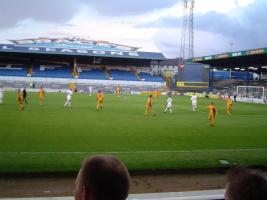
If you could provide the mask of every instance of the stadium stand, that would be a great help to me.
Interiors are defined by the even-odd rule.
[[[110,74],[107,68],[105,68],[104,70],[105,76],[108,78],[106,79],[112,80],[113,80],[113,79]]]
[[[5,76],[1,76],[0,85],[3,85],[8,88],[22,88],[27,85],[31,85],[34,83],[35,88],[39,88],[41,86],[48,89],[48,88],[55,91],[60,91],[68,88],[70,83],[70,82],[75,83],[79,91],[88,92],[88,88],[89,86],[93,87],[93,90],[97,90],[97,88],[101,88],[105,92],[109,93],[113,93],[119,84],[123,93],[129,93],[137,91],[147,91],[156,90],[160,91],[166,86],[166,82],[156,82],[136,81],[114,80],[87,79],[65,78],[61,78],[39,77],[27,77]]]
[[[27,76],[27,66],[25,65],[15,65],[7,64],[9,65],[1,64],[0,65],[0,76],[16,76],[23,77]]]
[[[143,91],[149,91],[154,90],[161,91],[166,86],[166,82],[159,76],[152,76],[149,70],[145,71],[140,68],[135,69],[134,67],[106,67],[104,68],[100,66],[77,66],[77,75],[72,75],[72,67],[68,67],[71,65],[41,63],[29,65],[19,63],[17,64],[0,64],[0,85],[4,85],[9,88],[23,88],[27,86],[34,88],[38,88],[42,86],[52,91],[61,91],[68,88],[70,82],[75,83],[79,91],[88,92],[88,88],[89,86],[93,88],[94,92],[99,88],[108,93],[113,93],[119,84],[123,93],[133,93]]]
[[[253,74],[252,72],[246,73],[248,72],[242,72],[234,71],[231,73],[231,77],[235,79],[243,80],[250,79],[248,80],[253,80]]]
[[[233,79],[229,79],[227,80],[217,80],[213,82],[213,87],[216,88],[220,88],[229,87],[236,86],[241,84],[243,83],[239,83],[241,82]]]
[[[213,71],[213,79],[216,80],[226,80],[230,78],[230,73],[229,71],[215,70],[217,71]],[[211,71],[210,73],[210,77],[212,75]]]
[[[111,69],[110,71],[109,69],[109,73],[113,79],[114,80],[120,80],[135,81],[139,81],[135,75],[130,71],[115,69]]]
[[[33,67],[32,76],[35,77],[41,77],[58,78],[72,78],[71,69],[70,67],[57,66],[49,65],[37,65]]]
[[[140,72],[139,75],[140,76],[142,80],[152,82],[163,82],[164,80],[159,76],[153,76],[149,73],[144,72]]]
[[[125,91],[132,92],[148,90],[162,90],[166,87],[166,83],[162,78],[153,76],[147,74],[139,75],[140,71],[155,74],[152,66],[158,66],[160,61],[166,59],[162,53],[138,51],[139,48],[102,41],[97,41],[80,38],[45,38],[33,38],[25,40],[12,40],[12,44],[0,44],[0,65],[12,63],[15,65],[21,65],[26,64],[25,66],[18,69],[7,69],[7,66],[0,66],[0,85],[4,85],[11,88],[18,88],[26,86],[29,84],[38,87],[41,85],[48,89],[59,91],[68,87],[69,82],[74,83],[79,89],[87,91],[89,86],[96,88],[102,88],[106,91],[114,92],[118,84]],[[50,48],[54,48],[52,53]],[[22,51],[26,54],[21,54]]]
[[[202,82],[203,80],[203,67],[195,67],[198,65],[192,64],[187,64],[184,70],[183,71],[183,78],[185,82]]]
[[[143,80],[142,79],[140,75],[140,73],[139,75],[137,71],[134,71],[134,74],[139,81]]]
[[[107,78],[103,70],[101,69],[89,69],[81,68],[79,74],[79,78],[82,79],[93,79],[106,80]]]
[[[215,70],[217,71],[213,71],[213,79],[216,80],[226,80],[232,78],[230,79],[243,80],[247,80],[245,79],[253,80],[253,73],[251,72],[248,73],[243,71],[244,72],[236,71],[232,71],[232,72],[221,70]],[[212,75],[211,71],[210,73],[210,77]]]

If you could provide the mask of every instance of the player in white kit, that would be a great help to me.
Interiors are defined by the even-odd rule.
[[[93,90],[94,89],[90,86],[88,87],[89,91],[89,95],[92,96]]]
[[[4,93],[3,95],[4,92],[2,88],[0,86],[0,104],[3,104],[3,99]]]
[[[197,105],[197,97],[195,93],[191,96],[192,106],[192,110],[195,111],[196,111]]]
[[[67,89],[66,94],[66,101],[64,105],[64,107],[68,106],[69,108],[71,105],[71,99],[73,92],[71,89]]]
[[[164,111],[164,112],[168,112],[166,111],[169,110],[171,114],[172,112],[173,114],[172,108],[172,104],[173,100],[171,96],[172,95],[170,95],[167,100],[166,103],[166,107]]]

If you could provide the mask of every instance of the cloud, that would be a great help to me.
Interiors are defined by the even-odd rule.
[[[227,38],[222,35],[218,34],[214,34],[206,31],[196,31],[196,36],[195,40],[197,41],[195,45],[195,49],[194,54],[195,52],[195,57],[202,55],[209,55],[215,53],[220,53],[220,51],[227,51],[227,48],[229,48],[229,44],[226,42]],[[163,28],[165,29],[161,29],[155,34],[154,35],[153,40],[157,48],[162,52],[163,52],[166,57],[171,58],[175,58],[180,57],[180,41],[181,29],[179,28],[174,29],[170,28]],[[187,53],[188,49],[186,49]]]
[[[133,1],[121,0],[48,0],[44,1],[38,0],[0,0],[0,29],[1,31],[0,40],[26,37],[32,37],[45,36],[56,37],[70,35],[89,36],[93,39],[99,39],[120,42],[133,41],[133,46],[141,46],[145,49],[154,49],[162,51],[166,56],[175,57],[179,56],[180,37],[182,22],[182,11],[181,0],[137,0]],[[195,55],[197,56],[223,52],[230,50],[230,43],[234,43],[233,48],[235,50],[262,47],[267,45],[266,35],[267,29],[266,23],[267,19],[267,13],[265,9],[267,5],[267,0],[226,0],[226,2],[220,0],[202,0],[196,2],[195,25]],[[206,3],[211,2],[211,4],[206,5],[204,10],[199,9]],[[231,6],[222,7],[227,2],[231,2]],[[220,2],[220,9],[214,7]]]
[[[112,17],[131,16],[140,14],[151,11],[157,9],[162,9],[175,4],[177,0],[144,0],[146,1],[140,0],[131,1],[121,0],[89,0],[44,0],[46,1],[38,0],[0,0],[0,11],[1,15],[0,22],[0,29],[11,28],[16,26],[20,22],[25,20],[30,19],[34,20],[38,22],[46,22],[56,24],[68,23],[72,19],[79,14],[82,9],[88,10],[89,11],[88,15],[90,16],[90,13],[98,13],[100,17],[105,16]]]
[[[94,8],[102,15],[109,16],[129,16],[136,15],[151,11],[155,9],[160,9],[164,8],[169,7],[177,3],[177,0],[136,0],[132,1],[124,0],[111,0],[113,1],[107,0],[90,0],[89,3],[85,3],[88,1],[84,0],[83,0],[85,4]]]
[[[77,12],[80,8],[80,4],[77,3],[73,0],[47,0],[43,1],[35,0],[0,0],[0,11],[1,15],[0,22],[0,29],[10,28],[15,26],[21,21],[28,19],[44,22],[58,23],[64,23],[69,21]]]
[[[148,22],[143,22],[136,24],[135,28],[142,28],[146,27],[155,28],[177,28],[182,26],[182,19],[181,17],[177,17],[168,15],[169,16],[162,17],[156,20]]]
[[[266,24],[267,18],[266,5],[267,7],[267,0],[258,0],[246,7],[237,7],[229,13],[220,13],[213,11],[205,13],[197,13],[195,16],[195,47],[196,55],[203,55],[202,53],[212,54],[213,52],[219,53],[223,51],[230,51],[230,43],[233,43],[233,50],[237,50],[262,47],[267,46],[267,42],[266,38],[267,28]],[[136,25],[137,28],[142,27],[152,27],[160,29],[168,29],[172,28],[175,33],[182,25],[182,17],[174,16],[169,15],[154,21],[144,23],[140,23]],[[213,50],[211,51],[204,51],[203,49]],[[206,37],[207,34],[210,37]],[[204,39],[205,43],[202,43]]]
[[[224,36],[229,38],[230,42],[234,42],[234,48],[242,49],[243,48],[255,48],[260,47],[267,46],[266,34],[267,30],[266,22],[267,20],[267,14],[266,10],[267,2],[266,0],[257,0],[252,4],[242,10],[236,10],[228,15],[216,13],[217,12],[210,12],[204,15],[196,16],[196,24],[195,28],[198,30],[207,31],[216,34],[220,34]]]
[[[164,28],[165,29],[161,29],[153,36],[153,40],[156,46],[160,51],[164,53],[164,55],[168,57],[175,58],[179,57],[180,38],[179,34],[181,33],[180,29]]]

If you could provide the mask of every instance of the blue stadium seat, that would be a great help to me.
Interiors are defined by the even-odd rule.
[[[72,78],[71,72],[72,72],[71,68],[69,67],[55,67],[54,69],[50,69],[40,70],[40,66],[38,65],[33,67],[33,72],[32,76],[35,77],[39,77],[56,78]]]
[[[230,72],[229,71],[217,70],[218,71],[213,71],[213,79],[216,80],[225,80],[229,79],[230,75]],[[212,74],[211,73],[210,71],[210,78]]]
[[[153,76],[149,73],[144,72],[140,72],[140,74],[139,74],[141,78],[145,80],[145,81],[152,82],[163,82],[164,81],[162,77],[158,76]]]
[[[226,80],[232,78],[230,79],[245,80],[247,79],[247,76],[249,80],[253,80],[253,73],[251,72],[248,73],[243,71],[233,71],[232,70],[231,75],[230,77],[230,72],[228,71],[218,70],[213,72],[213,79],[216,80]],[[212,74],[211,73],[210,71],[210,78]]]
[[[115,69],[111,69],[109,72],[111,76],[113,79],[114,80],[119,80],[134,81],[138,81],[140,80],[136,77],[134,73],[130,71],[120,70]]]
[[[27,67],[26,65],[16,66],[18,65],[14,66],[11,66],[7,67],[7,65],[0,65],[0,76],[18,76],[23,77],[27,76]]]
[[[89,70],[81,70],[83,71],[79,73],[79,78],[82,79],[96,79],[105,80],[108,78],[105,75],[104,71],[100,69],[93,69]]]
[[[249,80],[253,80],[253,73],[251,72],[248,73],[244,71],[238,72],[240,71],[232,71],[231,76],[231,77],[235,79],[244,80],[248,79]]]

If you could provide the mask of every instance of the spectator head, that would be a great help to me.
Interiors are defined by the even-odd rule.
[[[266,179],[257,173],[246,168],[238,166],[229,170],[227,174],[227,182],[225,195],[225,199],[228,200],[266,200],[267,198],[267,183]]]
[[[129,183],[130,179],[128,171],[124,164],[113,156],[101,155],[97,155],[99,156],[94,156],[86,159],[83,163],[76,179],[75,186],[75,200],[124,200],[127,198],[129,190]]]

